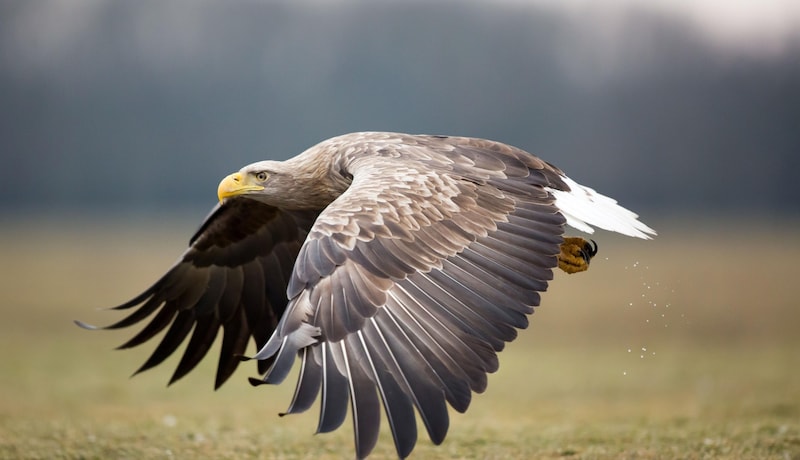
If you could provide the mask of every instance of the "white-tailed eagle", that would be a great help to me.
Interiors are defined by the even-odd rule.
[[[351,406],[357,457],[366,457],[376,444],[383,406],[399,457],[409,456],[418,438],[415,409],[433,443],[443,442],[449,426],[447,405],[462,413],[469,407],[472,392],[484,392],[488,374],[498,369],[497,353],[526,326],[557,266],[570,273],[585,270],[597,249],[593,242],[564,236],[565,224],[590,234],[595,227],[645,239],[656,233],[615,201],[569,179],[561,170],[522,150],[497,142],[473,138],[366,132],[331,138],[288,160],[256,162],[225,178],[218,187],[219,203],[207,217],[176,264],[147,291],[114,309],[134,309],[130,315],[105,329],[125,328],[149,318],[147,325],[120,348],[135,347],[167,329],[153,353],[137,373],[161,363],[191,334],[188,344],[170,383],[184,376],[204,357],[221,329],[223,333],[215,387],[222,385],[236,369],[252,336],[259,351],[254,355],[264,379],[250,379],[255,383],[281,383],[299,355],[301,370],[293,398],[286,413],[306,411],[321,393],[318,433],[338,429]]]

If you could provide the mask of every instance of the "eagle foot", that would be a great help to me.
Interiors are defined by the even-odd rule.
[[[591,258],[597,254],[597,244],[592,240],[588,240],[578,237],[565,237],[561,246],[561,250],[558,256],[558,267],[568,274],[576,273],[588,270]]]

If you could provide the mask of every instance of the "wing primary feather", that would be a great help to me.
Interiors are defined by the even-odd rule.
[[[396,360],[397,367],[402,370],[406,381],[429,437],[437,445],[443,441],[449,428],[449,417],[445,401],[448,388],[442,379],[436,372],[430,361],[404,329],[400,320],[394,316],[391,310],[387,309],[384,314],[375,317],[376,321],[383,325],[381,329],[387,336],[387,342],[392,349],[396,346],[405,348],[406,352],[393,352],[392,355]]]
[[[175,266],[165,275],[148,289],[138,296],[123,304],[110,308],[112,310],[125,310],[146,302],[128,316],[117,322],[107,326],[99,327],[93,326],[81,321],[74,321],[81,327],[92,330],[97,329],[115,329],[124,328],[137,323],[143,320],[151,314],[165,301],[173,300],[180,292],[180,286],[177,281],[180,277],[188,268],[185,264],[179,264]]]
[[[161,291],[161,285],[164,284],[164,280],[173,272],[170,271],[163,277],[144,292],[130,300],[120,305],[109,308],[109,310],[122,310],[130,308],[139,305],[151,296],[155,297],[157,292]]]
[[[480,242],[470,246],[468,251],[464,251],[463,257],[469,258],[477,264],[491,271],[495,276],[512,283],[521,288],[529,290],[540,291],[546,289],[546,284],[541,281],[530,276],[531,268],[536,266],[510,255],[499,252],[491,247]]]
[[[495,320],[492,315],[497,315],[505,319],[504,321],[523,330],[527,325],[527,315],[532,314],[536,305],[533,301],[535,292],[522,290],[513,287],[509,288],[507,283],[500,279],[496,279],[496,275],[488,273],[486,278],[475,277],[477,280],[475,285],[480,287],[488,302],[490,310],[485,314],[481,314],[489,320]],[[460,270],[467,280],[472,277],[468,274],[474,275],[474,271],[485,271],[467,257],[450,259],[447,263],[449,270]],[[480,281],[483,279],[492,279],[495,278],[496,282],[491,284]],[[522,320],[525,324],[516,324]]]
[[[118,349],[124,349],[134,347],[148,340],[169,325],[177,313],[178,310],[172,304],[172,302],[168,302],[142,330],[132,338],[117,348]]]
[[[417,399],[395,357],[374,317],[369,319],[370,327],[366,327],[364,331],[359,331],[357,335],[371,370],[376,379],[376,383],[381,396],[397,453],[400,459],[409,456],[417,440],[416,422],[412,402],[419,404]]]
[[[408,292],[404,286],[393,295],[394,304],[387,308],[396,324],[402,328],[406,336],[417,349],[425,350],[422,355],[445,388],[448,401],[459,411],[466,410],[471,397],[470,388],[476,391],[483,391],[486,386],[486,372],[496,368],[496,356],[491,345],[470,334],[457,334],[444,324],[438,309],[426,307]]]
[[[301,350],[301,368],[294,394],[290,404],[287,410],[279,415],[285,415],[303,412],[309,409],[313,404],[319,392],[322,378],[322,369],[313,356],[314,350],[319,350],[319,347],[306,347]]]
[[[212,266],[207,269],[208,273],[208,280],[205,284],[205,290],[199,300],[192,307],[198,317],[209,315],[215,315],[220,300],[224,292],[226,284],[226,273],[227,269]]]
[[[482,259],[483,265],[478,265],[472,257],[467,257],[473,252],[466,250],[463,257],[448,259],[443,265],[446,273],[453,282],[462,282],[471,287],[477,295],[468,297],[464,304],[475,305],[471,309],[475,314],[494,324],[505,324],[522,329],[528,326],[527,315],[532,313],[533,309],[530,305],[532,296],[530,290],[521,292],[516,287],[508,286],[509,282],[483,266],[493,263]],[[548,284],[544,281],[539,282],[541,289],[546,290]],[[480,276],[475,272],[485,274],[485,276]],[[486,282],[493,279],[494,283]]]
[[[331,344],[322,341],[321,345],[323,349],[322,355],[323,359],[322,366],[323,373],[322,388],[322,402],[321,402],[319,423],[317,429],[317,433],[324,433],[332,431],[341,426],[347,415],[348,389],[347,379],[340,373],[334,361],[331,350]]]
[[[282,338],[280,348],[274,358],[274,360],[265,377],[264,381],[271,384],[279,384],[287,377],[295,358],[294,352],[297,351],[288,345],[290,337],[286,336]]]
[[[520,238],[513,241],[506,232],[499,231],[489,237],[481,239],[480,244],[490,248],[503,256],[497,260],[504,262],[508,261],[519,267],[521,272],[526,273],[525,269],[529,266],[536,266],[555,267],[555,257],[560,251],[560,243],[543,242],[530,237]]]
[[[380,405],[374,384],[357,360],[365,358],[362,354],[355,353],[348,345],[348,339],[338,342],[342,353],[347,379],[349,383],[349,389],[357,458],[365,458],[373,450],[378,438],[380,423]]]
[[[523,219],[518,216],[515,210],[515,214],[508,215],[508,221],[498,223],[498,231],[503,232],[505,238],[509,240],[512,244],[532,250],[536,250],[540,244],[545,244],[560,245],[563,241],[563,227],[559,225],[555,225],[543,226],[537,222]]]
[[[240,267],[234,267],[225,271],[226,275],[226,283],[225,288],[219,300],[217,308],[218,312],[218,316],[223,325],[244,312],[240,307],[241,295],[244,278]],[[243,316],[242,318],[235,321],[244,321]]]
[[[435,299],[440,306],[445,307],[440,310],[435,309],[429,310],[433,312],[443,311],[463,325],[466,325],[466,331],[490,345],[495,350],[500,351],[504,346],[504,342],[513,339],[516,335],[516,330],[504,323],[487,321],[487,318],[475,310],[493,308],[486,299],[469,287],[464,280],[457,279],[454,274],[434,270],[427,274],[414,277],[409,283],[409,288],[413,287],[416,291],[414,295]],[[449,292],[459,290],[465,294],[463,300],[451,295]]]
[[[149,295],[149,293],[156,294],[164,300],[173,300],[181,291],[182,281],[184,276],[186,276],[188,271],[193,268],[188,264],[178,262],[171,269],[147,290],[138,296],[132,299],[127,302],[112,308],[114,310],[121,310],[130,308],[143,302]]]
[[[212,315],[207,315],[197,318],[195,325],[194,330],[184,353],[176,369],[169,382],[170,385],[184,376],[193,369],[200,362],[212,345],[217,334],[220,325],[216,318]]]
[[[456,258],[444,261],[442,271],[438,273],[430,273],[431,277],[441,283],[443,290],[446,286],[457,285],[469,286],[468,294],[465,298],[464,304],[477,315],[494,324],[507,324],[522,329],[528,326],[527,314],[533,313],[533,309],[527,305],[531,297],[525,293],[518,293],[510,289],[502,290],[502,283],[497,280],[493,284],[486,280],[493,280],[493,276],[480,277],[475,272],[487,274],[484,269],[473,264],[465,258]],[[515,292],[519,298],[510,297],[511,292]]]
[[[163,302],[163,297],[154,295],[150,299],[139,308],[132,312],[132,313],[116,323],[103,327],[103,329],[118,329],[128,327],[141,321],[151,315]]]
[[[233,373],[238,366],[241,357],[245,352],[250,333],[243,310],[239,309],[234,315],[223,323],[223,338],[219,358],[219,362],[215,379],[215,390],[219,388]]]
[[[188,272],[183,289],[180,293],[174,300],[174,304],[178,310],[191,308],[195,306],[205,292],[209,277],[210,271],[207,267],[203,267]]]
[[[266,291],[264,271],[258,262],[254,261],[242,266],[244,277],[240,302],[246,313],[248,324],[253,334],[254,340],[258,348],[262,347],[265,342],[269,339],[270,332],[274,326],[269,324],[266,319],[266,313],[264,310]]]
[[[516,209],[509,219],[513,221],[519,219],[524,221],[523,226],[538,230],[547,233],[551,233],[553,226],[563,228],[566,223],[566,219],[562,214],[555,212],[555,207],[545,210],[540,210],[539,206],[532,206],[525,202],[524,204]]]
[[[133,375],[143,372],[159,364],[172,354],[185,338],[191,330],[195,318],[192,311],[187,310],[178,313],[164,337],[148,359]]]

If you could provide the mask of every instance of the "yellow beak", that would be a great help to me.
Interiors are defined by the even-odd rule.
[[[228,175],[221,181],[218,187],[218,197],[221,202],[226,198],[243,194],[253,191],[259,191],[264,190],[263,186],[250,183],[249,176],[243,175],[239,172]]]

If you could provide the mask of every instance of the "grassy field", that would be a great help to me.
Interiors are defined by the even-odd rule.
[[[527,330],[500,355],[501,370],[490,378],[487,393],[476,396],[467,414],[452,414],[450,433],[441,447],[421,438],[413,458],[565,458],[569,459],[732,458],[800,459],[800,323],[797,262],[800,258],[799,223],[765,221],[744,229],[733,221],[711,222],[687,220],[655,222],[661,234],[653,243],[599,234],[600,252],[588,274],[557,276]],[[146,358],[154,345],[126,351],[112,350],[134,331],[87,332],[72,325],[73,318],[104,325],[119,317],[113,312],[95,311],[95,307],[114,305],[138,293],[166,269],[182,249],[195,222],[93,222],[86,224],[31,219],[0,227],[0,307],[0,458],[84,459],[97,458],[347,458],[353,455],[350,424],[332,434],[313,436],[317,412],[281,418],[276,415],[287,406],[294,385],[252,388],[245,381],[255,370],[246,363],[220,391],[212,391],[215,356],[170,389],[165,385],[178,359],[132,379],[127,378]],[[385,429],[374,458],[392,458],[395,450]]]

